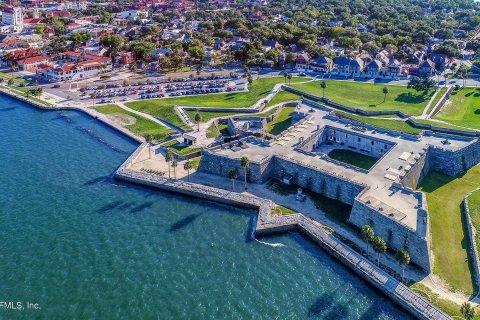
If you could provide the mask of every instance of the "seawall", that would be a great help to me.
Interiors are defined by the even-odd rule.
[[[280,216],[272,215],[271,208],[275,204],[270,200],[207,186],[167,178],[142,172],[133,171],[127,168],[133,163],[146,144],[142,144],[116,171],[115,176],[118,179],[171,192],[175,192],[203,199],[246,208],[254,208],[258,210],[258,217],[255,232],[257,236],[293,230],[297,230],[320,246],[369,283],[394,301],[418,319],[452,319],[443,312],[368,260],[343,243],[337,238],[323,229],[320,224],[299,213],[286,216]]]

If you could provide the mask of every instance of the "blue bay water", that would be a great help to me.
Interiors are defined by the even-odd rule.
[[[38,302],[40,310],[0,310],[0,319],[356,319],[406,319],[411,318],[388,299],[370,287],[323,251],[297,233],[255,240],[251,236],[255,212],[147,189],[114,181],[111,174],[135,148],[136,144],[85,115],[75,112],[51,112],[39,111],[7,97],[0,98],[0,301]]]

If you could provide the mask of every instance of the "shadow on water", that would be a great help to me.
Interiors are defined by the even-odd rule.
[[[143,211],[143,210],[151,207],[154,203],[153,201],[151,202],[147,202],[143,204],[137,205],[139,206],[134,207],[131,209],[130,210],[131,213],[137,213]]]
[[[76,127],[76,129],[83,133],[87,135],[91,138],[108,147],[114,151],[121,154],[129,154],[129,152],[127,152],[111,144],[98,135],[93,131],[82,126],[80,126]]]
[[[169,230],[169,232],[175,232],[180,230],[186,227],[195,221],[202,213],[196,213],[198,214],[193,214],[186,216],[188,217],[183,218],[172,224]]]
[[[105,182],[109,180],[110,176],[101,176],[103,177],[98,177],[85,182],[83,185],[84,186],[88,186],[96,184],[101,182]]]
[[[120,210],[125,210],[130,208],[134,206],[135,206],[136,203],[134,202],[126,202],[120,205],[115,209]]]
[[[114,209],[118,207],[124,203],[123,201],[119,200],[118,200],[105,205],[98,210],[99,213],[105,213]]]
[[[61,112],[52,120],[62,120],[68,123],[73,123],[73,119],[65,114],[66,113]]]
[[[11,111],[16,109],[16,107],[7,107],[9,108],[4,108],[0,109],[0,112],[6,112]]]

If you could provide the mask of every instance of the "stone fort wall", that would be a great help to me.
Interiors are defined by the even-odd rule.
[[[480,140],[476,140],[464,148],[456,151],[447,150],[443,148],[430,146],[428,151],[429,155],[428,156],[431,170],[437,171],[450,176],[455,176],[469,169],[479,163],[480,163]]]
[[[417,229],[415,230],[388,216],[382,212],[375,209],[370,206],[365,202],[360,199],[361,195],[355,200],[349,220],[351,223],[360,228],[367,223],[372,226],[376,235],[381,236],[385,241],[388,247],[396,251],[405,248],[408,250],[412,262],[422,268],[427,272],[431,272],[431,263],[429,233],[429,227],[428,216],[426,208],[426,203],[424,195],[419,192],[414,192],[422,205],[417,211]],[[408,192],[406,189],[402,192]]]

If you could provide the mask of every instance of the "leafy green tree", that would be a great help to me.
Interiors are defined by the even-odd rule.
[[[193,169],[193,165],[191,161],[187,160],[184,164],[184,170],[188,171],[187,172],[187,180],[189,181],[190,174],[190,170]]]
[[[92,100],[92,105],[94,106],[95,105],[96,93],[92,93],[91,92],[90,97]]]
[[[467,302],[464,302],[461,307],[460,310],[465,319],[466,320],[473,320],[475,316],[475,311],[471,304]]]
[[[377,253],[377,265],[379,265],[380,254],[386,252],[387,248],[385,241],[380,236],[376,236],[373,241],[373,247],[374,249]]]
[[[244,156],[241,159],[241,165],[244,170],[244,183],[245,191],[247,188],[247,169],[249,165],[249,161],[248,157]]]
[[[101,38],[100,40],[100,44],[108,49],[109,55],[112,57],[117,54],[124,45],[125,43],[125,38],[119,35],[115,34],[111,35],[107,35]]]
[[[373,228],[369,225],[368,224],[363,226],[362,225],[361,232],[362,237],[367,244],[367,255],[369,251],[369,246],[370,242],[372,242],[374,238],[374,232]]]
[[[165,155],[165,161],[167,162],[168,166],[169,178],[171,177],[170,172],[170,165],[171,163],[174,159],[173,152],[171,150],[167,150],[166,154]]]
[[[383,87],[382,91],[384,95],[384,99],[383,102],[387,101],[386,100],[386,97],[389,92],[389,91],[388,87]]]
[[[238,175],[236,169],[231,169],[228,174],[229,179],[231,179],[232,183],[232,190],[235,191],[235,180],[237,179]]]
[[[326,82],[323,80],[322,81],[320,85],[322,89],[322,95],[324,99],[325,97],[325,90],[327,86]]]
[[[197,122],[197,131],[201,131],[200,130],[199,126],[202,119],[202,118],[199,112],[198,111],[195,115],[194,120],[196,124]]]
[[[397,250],[396,257],[397,261],[401,264],[402,268],[402,283],[404,279],[404,274],[405,266],[409,264],[410,262],[410,256],[408,252],[405,248],[403,248],[398,251]]]
[[[130,43],[130,49],[134,52],[138,60],[145,62],[146,62],[150,61],[152,52],[154,51],[156,47],[153,43],[146,41],[141,40],[137,40]]]

